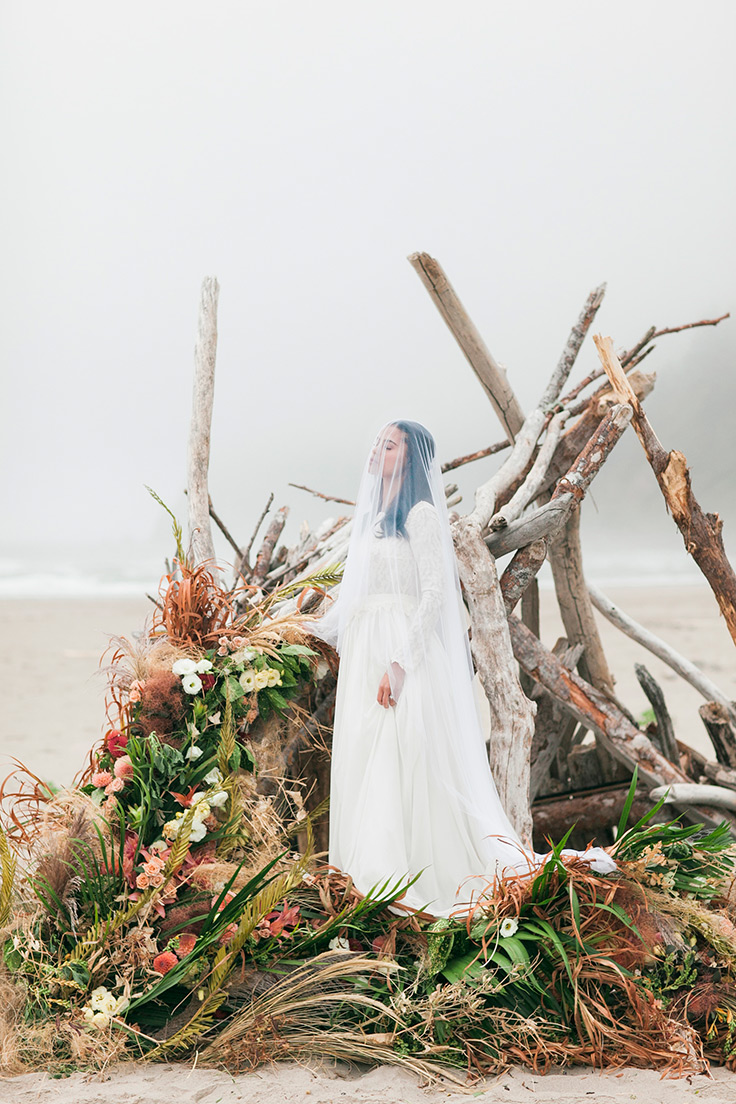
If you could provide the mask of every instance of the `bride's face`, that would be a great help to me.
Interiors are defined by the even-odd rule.
[[[395,426],[388,426],[381,433],[374,443],[369,460],[369,471],[373,474],[379,475],[385,480],[400,477],[406,456],[407,450],[405,434]]]

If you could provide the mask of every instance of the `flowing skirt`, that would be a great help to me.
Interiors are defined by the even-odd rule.
[[[417,878],[400,902],[442,917],[465,907],[492,883],[494,876],[509,870],[528,870],[531,857],[525,854],[499,800],[478,731],[479,759],[472,764],[460,762],[453,753],[458,715],[443,648],[438,638],[427,639],[423,659],[408,671],[396,705],[387,709],[377,703],[378,688],[397,642],[404,639],[412,600],[378,595],[365,602],[347,626],[341,651],[332,752],[329,863],[350,874],[357,888],[365,894],[390,880]]]

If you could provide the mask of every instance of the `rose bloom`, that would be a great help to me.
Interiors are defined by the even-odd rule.
[[[149,882],[150,886],[158,888],[164,884],[164,875],[160,872],[157,873],[149,877]]]
[[[128,739],[126,735],[117,730],[109,730],[104,739],[105,748],[115,760],[124,754]]]
[[[139,873],[136,878],[136,888],[141,889],[145,889],[149,887],[150,881],[148,875],[145,873]]]
[[[147,876],[152,877],[160,873],[164,865],[164,862],[156,858],[152,858],[143,865],[143,870]]]
[[[153,970],[163,975],[173,968],[178,962],[177,956],[173,953],[169,951],[164,951],[153,959]]]
[[[108,771],[103,770],[95,772],[92,776],[92,784],[97,788],[104,789],[112,780],[112,774]]]
[[[124,779],[115,777],[105,788],[105,793],[109,795],[122,791],[125,785]]]
[[[124,780],[132,779],[135,773],[133,764],[129,756],[126,754],[117,759],[114,766],[114,771],[115,777]]]

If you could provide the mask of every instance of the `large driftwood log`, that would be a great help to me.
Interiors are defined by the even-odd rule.
[[[533,804],[534,835],[540,849],[543,840],[559,841],[574,824],[576,838],[570,841],[575,845],[584,846],[590,839],[603,846],[613,843],[611,827],[617,825],[628,795],[629,785],[618,785],[611,787],[601,788],[585,793],[540,798]],[[651,810],[651,801],[638,792],[630,812],[630,821],[634,823]]]
[[[614,352],[611,339],[596,335],[594,339],[603,365],[612,385],[622,399],[632,407],[634,427],[654,472],[668,508],[683,537],[687,551],[697,563],[712,589],[732,637],[736,644],[736,575],[726,555],[722,539],[722,522],[718,515],[704,513],[693,494],[686,460],[683,454],[675,450],[668,452],[663,448],[640,405]]]
[[[593,605],[604,617],[632,639],[656,656],[688,682],[708,701],[715,701],[720,703],[726,711],[732,723],[736,725],[736,707],[718,687],[691,662],[653,633],[637,622],[617,606],[595,585],[588,583],[588,589]]]
[[[494,561],[484,545],[479,528],[469,516],[453,523],[453,536],[460,574],[468,603],[473,630],[472,649],[477,670],[491,709],[491,733],[490,756],[491,767],[502,804],[521,839],[531,844],[530,783],[530,755],[536,708],[525,696],[520,685],[512,651],[507,619]]]
[[[559,441],[568,414],[563,411],[553,417],[548,427],[544,440],[531,469],[511,498],[495,513],[490,522],[491,530],[496,531],[507,527],[509,522],[521,516],[522,512],[538,495],[545,481],[547,470]]]
[[[511,441],[515,438],[524,420],[520,407],[508,383],[505,370],[493,357],[449,281],[441,265],[427,253],[414,253],[407,258],[417,272],[435,304],[483,387]]]
[[[722,808],[736,813],[736,793],[722,787],[688,783],[677,783],[670,786],[660,786],[652,789],[649,796],[651,800],[656,802],[663,798],[667,798],[667,803],[680,807],[687,806],[700,806],[707,805],[713,808]]]
[[[261,586],[266,578],[276,544],[286,523],[289,511],[289,506],[282,506],[278,511],[268,527],[256,559],[251,578],[252,585]]]
[[[217,337],[217,306],[220,286],[214,277],[204,279],[202,286],[198,320],[198,334],[195,350],[195,363],[193,396],[188,449],[188,517],[190,556],[195,564],[214,560],[215,554],[210,521],[210,506],[208,490],[208,475]]]
[[[507,614],[511,613],[530,585],[535,578],[545,560],[547,552],[547,543],[545,539],[541,539],[518,550],[502,574],[500,581],[501,590]]]

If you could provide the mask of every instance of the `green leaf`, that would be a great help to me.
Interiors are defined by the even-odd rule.
[[[279,655],[308,656],[313,656],[319,654],[312,649],[304,645],[298,644],[290,644],[279,648]]]
[[[475,950],[453,959],[442,969],[441,974],[451,983],[470,978],[483,976],[484,968],[478,951]]]
[[[619,821],[616,835],[616,839],[620,838],[625,830],[627,822],[635,799],[638,776],[638,765],[635,765],[633,772],[632,779],[624,806],[623,807]]]

